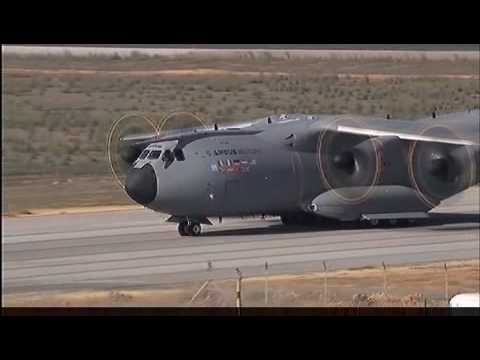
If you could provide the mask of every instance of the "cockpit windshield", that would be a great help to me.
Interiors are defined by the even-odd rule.
[[[158,159],[160,156],[162,151],[160,150],[153,150],[153,152],[152,150],[148,156],[148,159]]]
[[[145,159],[149,152],[149,150],[145,150],[140,154],[139,159]]]

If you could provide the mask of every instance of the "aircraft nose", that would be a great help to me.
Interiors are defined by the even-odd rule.
[[[150,164],[147,164],[141,168],[129,168],[126,179],[125,189],[128,195],[135,201],[140,204],[145,205],[149,204],[155,199],[157,192],[157,180],[155,172],[153,168]]]

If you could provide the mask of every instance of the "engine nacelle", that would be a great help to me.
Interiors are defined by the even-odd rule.
[[[373,138],[341,133],[326,131],[321,137],[320,144],[318,149],[319,163],[321,174],[327,189],[332,189],[354,187],[369,189],[379,183],[382,163],[379,143]],[[353,201],[359,200],[368,194],[366,193],[358,197],[347,199]]]
[[[324,176],[331,188],[336,188],[354,186],[368,186],[374,183],[379,163],[379,158],[375,143],[370,139],[359,138],[358,136],[346,134],[325,135],[328,137],[322,144],[319,155],[321,168]]]
[[[478,148],[471,146],[450,144],[437,142],[422,142],[418,142],[412,143],[409,158],[409,171],[411,186],[416,189],[423,199],[423,200],[432,205],[437,205],[444,199],[464,190],[478,182]],[[427,134],[432,133],[436,136],[448,138],[455,138],[455,135],[448,129],[440,127],[428,129]]]

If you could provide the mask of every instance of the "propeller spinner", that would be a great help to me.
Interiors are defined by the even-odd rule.
[[[419,194],[422,199],[431,206],[436,206],[444,199],[472,185],[477,181],[478,173],[478,161],[475,160],[476,156],[475,149],[464,145],[459,145],[431,142],[424,142],[418,141],[411,144],[409,163],[410,181]],[[434,126],[423,131],[422,135],[459,139],[451,129],[443,126]]]
[[[319,165],[324,182],[327,188],[331,190],[339,197],[343,200],[349,202],[360,202],[365,200],[368,196],[373,187],[377,184],[380,174],[380,165],[381,161],[380,156],[379,147],[374,138],[343,133],[340,133],[334,130],[339,123],[344,125],[350,122],[349,120],[337,120],[321,133],[319,140],[318,149]],[[338,190],[342,188],[350,188],[357,187],[363,189],[353,197],[353,196]]]

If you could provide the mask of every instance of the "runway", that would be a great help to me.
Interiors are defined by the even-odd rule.
[[[390,265],[449,260],[478,259],[480,248],[478,188],[472,188],[443,204],[432,213],[432,218],[414,227],[363,229],[346,224],[312,228],[285,228],[277,218],[258,219],[226,219],[223,223],[205,227],[201,237],[181,237],[177,234],[176,225],[163,222],[166,216],[147,210],[124,211],[104,213],[37,216],[13,218],[2,217],[2,289],[4,293],[51,290],[94,289],[170,286],[183,282],[236,277],[235,268],[239,268],[244,276],[264,275],[265,261],[269,266],[269,274],[322,271],[324,260],[329,270],[370,266],[381,266],[382,261]]]

